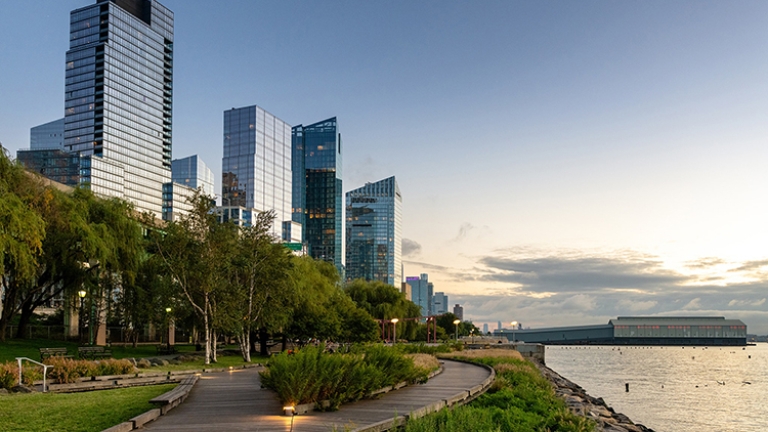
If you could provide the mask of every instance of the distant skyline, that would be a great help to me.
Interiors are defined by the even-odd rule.
[[[516,322],[532,327],[602,323],[625,315],[720,315],[745,321],[750,333],[768,334],[768,201],[764,198],[768,177],[768,29],[768,2],[640,1],[529,2],[504,0],[475,3],[455,1],[326,2],[161,0],[175,14],[173,159],[198,154],[214,172],[217,194],[221,189],[223,111],[256,104],[294,126],[337,116],[344,146],[344,192],[395,175],[403,195],[404,277],[427,273],[436,290],[447,293],[475,323]],[[64,55],[68,48],[69,12],[95,0],[45,0],[7,3],[0,20],[0,141],[10,152],[29,147],[29,129],[64,116]]]

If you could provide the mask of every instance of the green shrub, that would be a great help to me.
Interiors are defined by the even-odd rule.
[[[404,356],[402,352],[381,345],[355,346],[344,354],[323,353],[324,347],[307,347],[293,354],[284,353],[274,357],[269,361],[267,370],[261,372],[262,386],[275,390],[282,403],[288,405],[310,403],[326,400],[330,402],[329,409],[337,409],[342,403],[359,400],[374,391],[403,381],[414,382],[425,380],[429,372],[415,368],[411,359]]]
[[[77,360],[53,356],[46,359],[46,363],[53,366],[48,375],[51,379],[59,383],[74,383],[78,378],[105,375],[121,375],[133,373],[135,371],[134,367],[130,361],[123,359],[108,359],[96,361],[82,360]]]

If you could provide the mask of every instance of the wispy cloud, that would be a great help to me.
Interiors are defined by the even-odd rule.
[[[402,256],[405,257],[415,255],[419,255],[423,247],[417,242],[411,239],[403,238],[402,241]]]

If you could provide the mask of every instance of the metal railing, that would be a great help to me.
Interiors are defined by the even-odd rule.
[[[43,392],[47,392],[46,380],[47,372],[48,368],[52,368],[54,366],[44,364],[31,359],[26,357],[17,357],[19,372],[19,386],[23,386],[23,379],[22,372],[23,374],[22,360],[26,360],[33,363],[43,367],[44,368],[43,377]]]

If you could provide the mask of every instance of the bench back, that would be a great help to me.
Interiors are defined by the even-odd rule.
[[[101,346],[95,346],[91,347],[78,347],[78,352],[104,352],[105,348]]]

